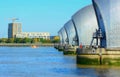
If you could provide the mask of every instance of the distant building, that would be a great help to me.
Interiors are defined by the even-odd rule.
[[[21,33],[22,31],[22,27],[21,23],[9,23],[8,26],[8,38],[15,38],[15,37],[17,33]]]
[[[50,36],[50,40],[55,40],[56,38],[59,39],[61,37],[59,36]]]
[[[18,38],[37,38],[50,39],[50,33],[48,32],[20,32],[22,33],[17,33],[15,37]]]
[[[22,32],[22,27],[21,23],[13,22],[14,23],[9,23],[8,26],[8,38],[37,38],[50,39],[50,33],[48,32]]]

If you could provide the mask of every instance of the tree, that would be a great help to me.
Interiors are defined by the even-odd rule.
[[[51,41],[54,43],[59,43],[60,39],[59,36],[54,36],[53,40]]]
[[[23,38],[22,41],[22,43],[31,43],[31,39],[29,38]]]
[[[23,43],[22,40],[22,38],[15,38],[14,41],[14,43]]]
[[[50,39],[46,39],[46,43],[51,43],[51,40]]]
[[[2,43],[2,39],[0,39],[0,43]]]
[[[14,38],[8,38],[7,41],[7,43],[14,43]]]
[[[31,42],[32,43],[37,43],[38,41],[38,39],[37,38],[33,38]]]
[[[37,38],[37,42],[40,42],[40,38]]]
[[[7,38],[2,38],[1,40],[0,38],[0,43],[6,43],[7,42]]]

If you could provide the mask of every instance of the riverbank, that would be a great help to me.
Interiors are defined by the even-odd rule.
[[[0,43],[0,47],[5,47],[3,46],[7,47],[6,46],[12,47],[16,47],[23,46],[24,47],[36,45],[34,46],[47,46],[54,47],[54,43]]]

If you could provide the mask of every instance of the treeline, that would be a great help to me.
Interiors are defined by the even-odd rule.
[[[50,40],[50,39],[36,38],[1,38],[0,41],[0,43],[58,43],[59,41],[58,37],[57,39],[55,38],[54,38]]]

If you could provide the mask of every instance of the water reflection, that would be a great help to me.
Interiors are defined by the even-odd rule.
[[[99,77],[120,77],[120,69],[108,68],[106,69],[96,69],[96,73],[98,76]]]
[[[115,68],[107,67],[109,68],[98,67],[82,66],[76,65],[76,57],[74,56],[64,56],[63,53],[58,51],[52,47],[40,47],[35,49],[28,47],[0,47],[0,77],[119,77],[120,75],[120,70],[119,68]]]
[[[94,73],[93,77],[120,77],[120,67],[119,66],[99,66],[99,65],[98,66],[91,66],[89,65],[89,66],[86,66],[86,65],[77,65],[77,66],[79,69],[84,68],[85,70],[84,71],[85,71],[86,69],[93,69],[93,70],[89,71],[89,73],[88,73],[90,75],[89,73]],[[87,77],[89,77],[88,75]],[[91,75],[92,76],[92,75]]]

